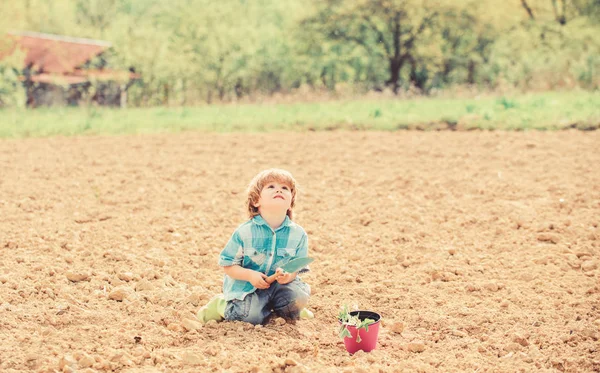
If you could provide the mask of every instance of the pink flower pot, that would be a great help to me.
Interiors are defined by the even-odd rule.
[[[361,310],[349,312],[351,316],[357,315],[361,321],[368,318],[376,321],[368,326],[368,331],[364,328],[357,329],[355,326],[346,326],[352,337],[345,337],[344,342],[346,350],[353,355],[356,351],[361,350],[369,352],[376,348],[378,337],[379,327],[381,319],[380,315],[371,311],[364,311]],[[360,342],[357,342],[357,332],[360,336]]]

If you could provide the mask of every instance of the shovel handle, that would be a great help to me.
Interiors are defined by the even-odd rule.
[[[269,275],[265,281],[269,284],[273,284],[272,283],[277,280],[277,278],[281,276],[284,273],[283,270],[282,270],[278,268],[274,274],[270,276]]]

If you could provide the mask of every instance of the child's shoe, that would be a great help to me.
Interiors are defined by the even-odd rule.
[[[225,300],[223,294],[217,294],[204,306],[197,312],[197,317],[201,323],[205,324],[211,320],[216,320],[218,323],[224,319],[224,314],[227,302]]]
[[[303,308],[300,312],[300,319],[310,319],[314,318],[314,316],[313,312],[312,312],[306,308]]]

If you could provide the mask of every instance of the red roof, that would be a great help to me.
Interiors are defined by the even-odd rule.
[[[69,37],[38,33],[25,32],[21,33],[10,33],[19,49],[26,51],[25,66],[32,66],[36,72],[63,74],[72,73],[77,68],[84,64],[110,47],[110,43],[104,41]]]
[[[110,43],[103,41],[29,32],[9,33],[13,40],[12,45],[7,48],[0,49],[0,59],[13,53],[17,47],[25,52],[23,67],[31,66],[33,71],[29,79],[34,82],[54,84],[76,84],[86,82],[92,79],[99,80],[127,81],[131,79],[138,79],[141,75],[127,71],[116,71],[107,69],[93,70],[85,70],[80,67],[110,47]]]

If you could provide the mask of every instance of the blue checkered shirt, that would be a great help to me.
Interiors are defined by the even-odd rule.
[[[307,235],[303,228],[291,220],[287,216],[281,226],[274,231],[261,216],[257,215],[237,228],[221,253],[218,262],[220,266],[238,265],[246,268],[264,273],[268,276],[272,275],[278,267],[282,266],[292,259],[308,256],[308,240]],[[250,282],[234,279],[226,275],[224,277],[223,292],[226,300],[238,299],[243,300],[246,295],[253,293],[256,289]],[[298,272],[302,273],[309,271],[308,266]]]

